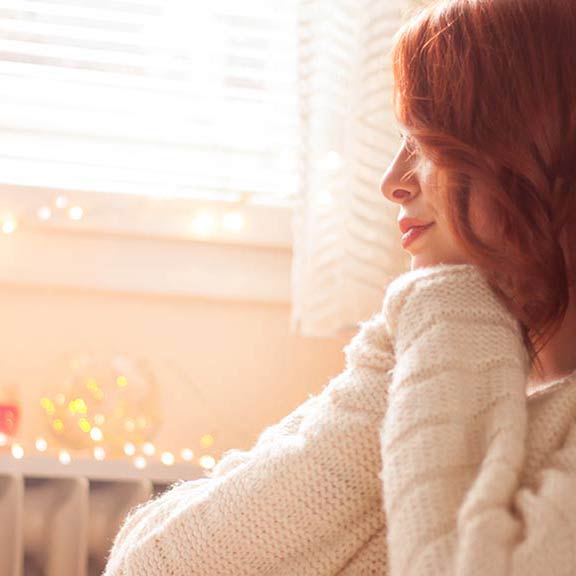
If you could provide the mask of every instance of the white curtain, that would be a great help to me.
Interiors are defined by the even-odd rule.
[[[399,131],[392,110],[392,79],[390,51],[392,38],[411,9],[409,0],[301,0],[299,22],[301,113],[302,129],[301,186],[293,218],[293,246],[291,330],[307,337],[331,337],[357,328],[359,322],[367,319],[380,308],[387,281],[410,268],[410,256],[400,245],[400,233],[396,223],[399,207],[384,198],[379,189],[380,180],[400,144]]]

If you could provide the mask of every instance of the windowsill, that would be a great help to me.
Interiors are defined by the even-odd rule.
[[[149,463],[145,469],[137,469],[129,459],[108,459],[104,461],[98,461],[93,458],[85,456],[75,457],[69,464],[62,464],[57,458],[43,455],[27,456],[21,459],[16,459],[9,454],[0,453],[0,475],[14,474],[32,478],[86,477],[91,480],[106,481],[117,481],[132,480],[144,478],[159,482],[171,483],[181,479],[186,480],[194,480],[206,477],[204,469],[195,463],[177,462],[169,466],[163,464],[156,460]]]
[[[138,196],[125,196],[50,190],[4,186],[0,188],[1,217],[9,213],[18,220],[18,228],[11,235],[0,234],[0,284],[86,289],[128,293],[143,293],[280,303],[289,303],[292,255],[291,240],[292,212],[291,207],[252,205],[241,206],[224,202],[211,202],[186,198],[156,199]],[[245,220],[244,230],[240,233],[216,229],[212,236],[197,237],[191,224],[196,214],[207,211],[217,216],[225,211],[241,212]],[[81,221],[72,221],[54,207],[54,198],[62,192],[71,200],[69,206],[80,205],[85,212]],[[53,206],[54,216],[50,221],[40,221],[36,216],[36,210],[43,205]]]

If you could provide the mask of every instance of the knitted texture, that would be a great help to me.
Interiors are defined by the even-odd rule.
[[[381,311],[365,322],[345,349],[346,369],[277,424],[264,429],[250,451],[232,449],[225,453],[208,478],[174,484],[167,492],[131,511],[115,538],[103,576],[379,575],[388,576],[443,575],[523,576],[576,574],[576,377],[527,398],[528,359],[517,322],[495,296],[478,270],[470,265],[441,264],[404,273],[388,284]]]
[[[519,324],[497,298],[478,269],[469,264],[419,268],[392,281],[384,297],[383,314],[394,344],[396,364],[388,392],[389,404],[381,431],[383,497],[387,521],[390,571],[393,575],[523,576],[576,575],[576,389],[574,384],[556,391],[545,409],[541,394],[530,407],[525,394],[529,370],[528,355],[523,346]]]
[[[394,364],[393,350],[380,316],[376,315],[365,323],[345,349],[346,369],[327,384],[319,395],[311,396],[283,420],[263,430],[250,451],[232,449],[226,452],[207,478],[173,485],[167,492],[133,510],[124,521],[109,555],[105,576],[162,575],[240,576],[245,575],[316,575],[341,574],[350,576],[387,574],[386,534],[379,473],[381,469],[379,429],[385,414],[388,384]]]

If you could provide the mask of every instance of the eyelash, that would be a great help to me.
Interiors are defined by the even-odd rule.
[[[401,131],[399,134],[401,141],[406,141],[407,145],[407,150],[412,153],[416,152],[416,148],[415,144],[410,137],[408,137],[404,134]]]

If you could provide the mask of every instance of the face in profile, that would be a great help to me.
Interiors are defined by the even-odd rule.
[[[401,145],[382,178],[380,188],[385,198],[399,206],[398,221],[404,218],[414,218],[433,225],[419,235],[404,248],[411,254],[411,270],[443,263],[468,263],[464,249],[458,245],[449,228],[438,199],[437,190],[446,183],[444,174],[428,159],[420,155],[415,147],[409,145],[409,141],[403,137]],[[487,223],[481,210],[472,206],[470,216],[476,230],[482,230]]]

